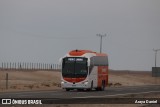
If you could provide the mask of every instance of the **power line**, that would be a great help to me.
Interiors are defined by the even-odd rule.
[[[155,68],[156,66],[157,56],[157,52],[160,51],[160,49],[153,49],[153,50],[155,53]]]
[[[21,35],[19,36],[23,37],[21,36],[26,37],[38,38],[41,39],[39,38],[46,39],[61,39],[59,40],[66,39],[66,40],[73,39],[95,39],[90,37],[92,36],[55,36],[45,35],[47,36],[43,35]],[[16,36],[17,36],[17,35],[16,34]]]
[[[96,35],[100,37],[100,54],[102,51],[102,38],[107,36],[105,35],[107,34],[101,35],[103,34],[98,34]]]

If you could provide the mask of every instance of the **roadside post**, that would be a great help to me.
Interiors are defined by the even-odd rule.
[[[6,89],[8,89],[8,73],[6,73]]]

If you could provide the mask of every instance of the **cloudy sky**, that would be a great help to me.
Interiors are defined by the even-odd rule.
[[[154,66],[154,55],[153,48],[157,49],[160,48],[160,0],[0,0],[0,62],[29,62],[58,63],[59,58],[65,55],[68,51],[76,49],[87,49],[99,52],[99,48],[100,38],[95,35],[99,33],[108,35],[103,39],[103,52],[108,54],[111,69],[126,70],[151,70],[151,67]],[[157,57],[157,66],[160,66],[160,52],[158,52]]]

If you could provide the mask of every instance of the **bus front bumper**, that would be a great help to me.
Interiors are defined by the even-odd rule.
[[[74,83],[76,84],[73,83],[61,82],[61,86],[64,90],[65,88],[76,89],[86,89],[90,88],[90,85],[87,83]]]

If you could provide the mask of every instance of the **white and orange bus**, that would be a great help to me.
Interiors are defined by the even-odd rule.
[[[82,90],[83,89],[90,90],[94,89],[99,90],[104,90],[105,88],[108,84],[108,58],[107,54],[92,52],[94,51],[84,50],[73,50],[68,53],[62,58],[60,59],[61,67],[61,85],[64,90],[65,88],[67,92],[68,91],[74,89]]]

